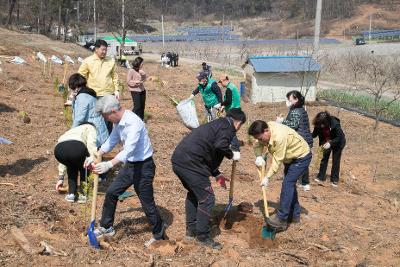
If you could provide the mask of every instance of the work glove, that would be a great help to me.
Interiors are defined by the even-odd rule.
[[[233,151],[233,156],[232,160],[235,161],[239,161],[240,159],[240,152],[238,151]]]
[[[215,109],[220,109],[221,107],[221,103],[218,103],[212,107]]]
[[[331,144],[328,142],[326,142],[323,146],[324,149],[326,150],[331,148]]]
[[[114,95],[117,100],[119,101],[120,99],[120,95],[119,91],[114,91]]]
[[[262,167],[265,163],[265,161],[262,156],[258,156],[257,158],[256,156],[255,165],[258,167]]]
[[[229,181],[229,179],[228,179],[221,174],[215,177],[216,181],[222,188],[227,189],[226,182],[227,181]]]
[[[261,184],[260,185],[264,187],[268,187],[269,181],[269,177],[265,176],[261,182]]]
[[[64,180],[60,180],[60,177],[58,177],[59,181],[58,179],[56,186],[56,191],[59,191],[60,189],[64,184]]]
[[[107,161],[105,162],[101,162],[97,164],[95,164],[95,169],[94,169],[97,174],[102,174],[108,172],[113,166],[112,162],[111,161]]]
[[[279,123],[283,123],[284,119],[283,117],[279,117],[279,116],[276,118],[276,122]]]
[[[94,160],[92,156],[90,156],[85,159],[83,167],[86,168],[87,168],[93,164],[94,162]]]
[[[191,100],[196,96],[192,94],[191,94],[189,98]]]

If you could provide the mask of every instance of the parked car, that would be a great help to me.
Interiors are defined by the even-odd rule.
[[[364,38],[356,38],[355,43],[355,45],[365,45],[366,43]]]

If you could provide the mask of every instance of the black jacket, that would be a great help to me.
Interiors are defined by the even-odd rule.
[[[346,142],[345,135],[341,127],[339,119],[333,116],[331,116],[330,131],[330,139],[329,143],[330,143],[332,148],[336,148],[343,149],[345,146]],[[325,140],[324,139],[323,132],[321,128],[314,127],[313,134],[312,132],[312,137],[314,138],[318,136],[319,138],[319,146],[323,145]]]
[[[219,174],[218,169],[224,157],[230,159],[234,156],[230,146],[232,140],[236,135],[236,131],[230,118],[220,118],[209,123],[202,125],[197,128],[192,130],[190,134],[183,138],[181,142],[177,146],[172,156],[172,163],[181,167],[187,169],[205,176],[215,176]]]

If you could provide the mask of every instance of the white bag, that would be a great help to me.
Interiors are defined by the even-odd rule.
[[[190,98],[185,100],[180,101],[176,108],[177,108],[178,113],[183,122],[185,126],[191,130],[195,128],[199,127],[199,123],[196,110],[194,101]]]

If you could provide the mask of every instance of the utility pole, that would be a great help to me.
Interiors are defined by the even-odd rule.
[[[369,42],[371,40],[371,36],[372,26],[372,14],[370,14],[369,27]]]
[[[96,10],[96,0],[93,0],[93,9],[94,15],[93,13],[94,21],[94,41],[98,40],[97,39],[97,26],[96,15],[97,17]]]
[[[120,46],[119,55],[119,56],[121,60],[122,53],[125,43],[126,30],[125,27],[125,0],[122,0],[122,16],[121,20],[122,20],[121,24],[122,28],[122,38]]]
[[[163,13],[161,16],[161,20],[162,34],[162,41],[163,49],[165,44],[164,31],[164,26]]]
[[[322,0],[317,0],[316,13],[315,20],[315,24],[314,43],[314,53],[316,53],[317,52],[319,48],[320,30],[321,18],[322,4]]]

